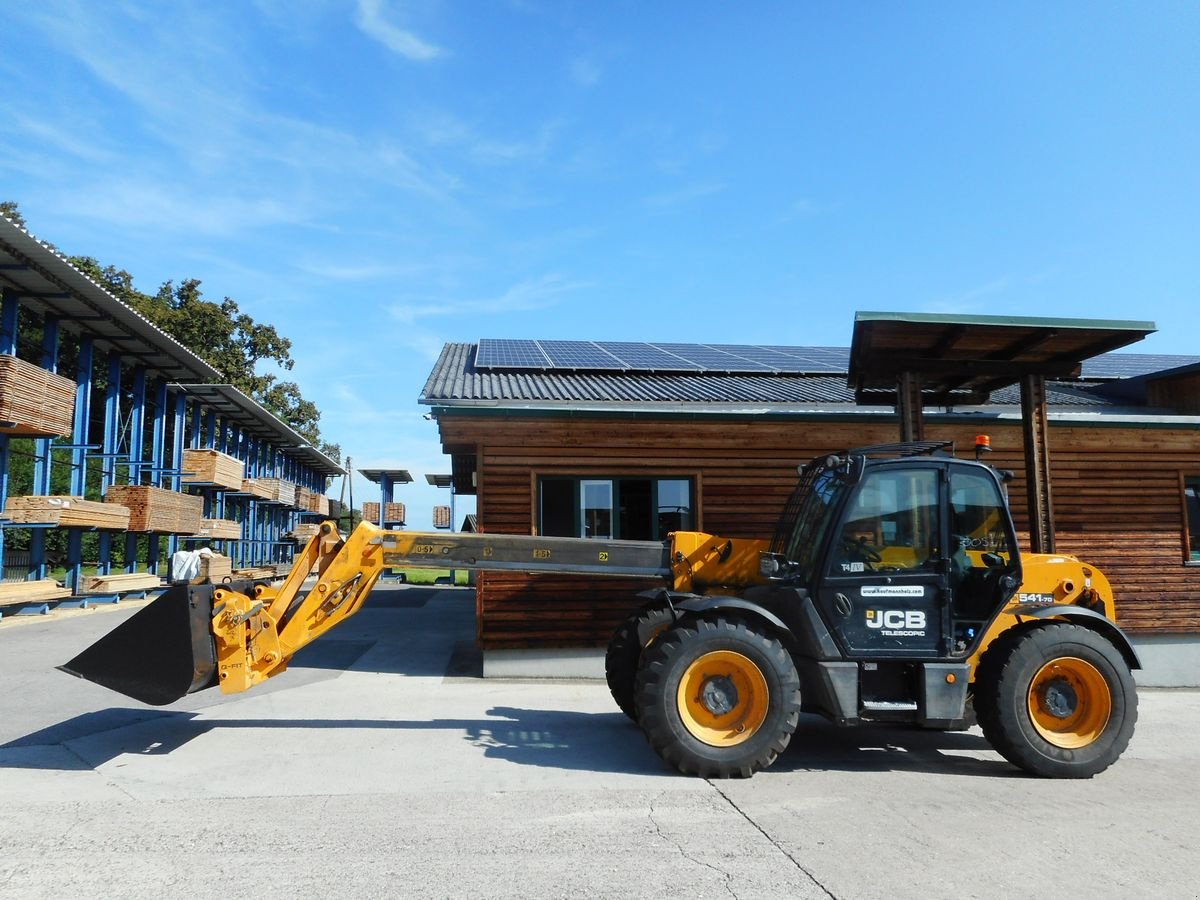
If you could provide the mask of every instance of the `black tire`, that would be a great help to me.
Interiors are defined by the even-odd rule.
[[[675,616],[669,606],[646,606],[636,614],[626,619],[615,631],[608,645],[605,662],[607,684],[614,699],[620,709],[636,723],[637,717],[635,698],[636,676],[643,651],[667,628],[674,624]]]
[[[669,764],[684,773],[706,777],[747,777],[771,764],[787,746],[797,726],[800,712],[799,678],[789,652],[778,639],[739,620],[716,615],[688,620],[667,631],[646,653],[638,673],[636,694],[638,719],[652,747]]]
[[[982,657],[975,682],[975,709],[982,731],[994,748],[1011,763],[1040,777],[1089,778],[1111,766],[1128,746],[1137,718],[1137,697],[1134,679],[1122,654],[1101,634],[1081,625],[1059,621],[1022,624],[997,639]]]

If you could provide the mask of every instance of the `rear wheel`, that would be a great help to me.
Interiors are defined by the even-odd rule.
[[[692,620],[668,630],[648,651],[637,676],[637,717],[651,745],[667,762],[684,773],[706,777],[747,777],[771,764],[787,746],[797,726],[800,709],[799,679],[789,652],[776,637],[761,633],[742,621],[718,616]]]
[[[635,697],[636,676],[643,651],[676,620],[670,606],[659,606],[649,606],[623,621],[613,634],[608,646],[605,659],[606,679],[611,693],[619,708],[633,720],[637,721]]]
[[[983,656],[976,681],[976,708],[980,726],[993,747],[1016,766],[1043,777],[1088,778],[1102,771],[1118,759],[1130,741],[1137,718],[1137,699],[1134,681],[1125,659],[1107,639],[1093,630],[1066,621],[1025,626],[1001,637]]]

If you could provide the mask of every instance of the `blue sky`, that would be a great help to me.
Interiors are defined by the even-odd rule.
[[[896,4],[386,0],[102,3],[43,0],[0,8],[0,199],[18,200],[33,232],[64,250],[127,268],[147,292],[166,279],[200,278],[210,300],[228,295],[293,341],[294,378],[323,411],[322,431],[359,465],[407,467],[418,476],[449,469],[417,397],[443,343],[491,337],[848,344],[855,309],[1155,320],[1161,331],[1139,347],[1149,353],[1200,353],[1194,314],[1200,274],[1200,4]],[[444,492],[414,487],[399,491],[417,528]],[[376,490],[358,479],[355,501]]]

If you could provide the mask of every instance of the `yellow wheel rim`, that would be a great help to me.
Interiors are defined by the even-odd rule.
[[[1058,748],[1077,749],[1089,745],[1101,735],[1108,723],[1112,712],[1112,699],[1109,685],[1100,671],[1091,663],[1077,657],[1062,657],[1046,663],[1033,677],[1028,694],[1028,708],[1032,724],[1042,738]]]
[[[769,691],[765,677],[759,667],[744,655],[733,651],[721,650],[705,654],[690,664],[680,682],[677,695],[678,709],[683,724],[694,737],[706,744],[717,747],[735,746],[749,740],[765,722],[769,707]]]

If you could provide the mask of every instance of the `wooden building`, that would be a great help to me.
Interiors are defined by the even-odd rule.
[[[459,494],[475,494],[481,531],[656,539],[677,528],[702,530],[731,537],[768,538],[796,478],[796,467],[829,450],[896,441],[897,415],[891,406],[859,406],[847,381],[848,350],[839,348],[486,341],[446,345],[425,386],[421,401],[431,407]],[[1116,588],[1122,625],[1143,644],[1200,638],[1200,358],[1111,352],[1086,362],[1079,378],[1047,384],[1050,467],[1058,552],[1077,555],[1102,567]],[[627,580],[489,573],[480,576],[477,597],[478,640],[486,656],[513,651],[529,653],[603,647],[616,623],[640,602],[633,595],[654,583]],[[962,454],[971,451],[978,433],[991,435],[991,463],[1017,473],[1009,489],[1018,529],[1026,529],[1023,447],[1019,392],[1011,388],[995,391],[985,403],[925,410],[925,438],[954,441]]]

